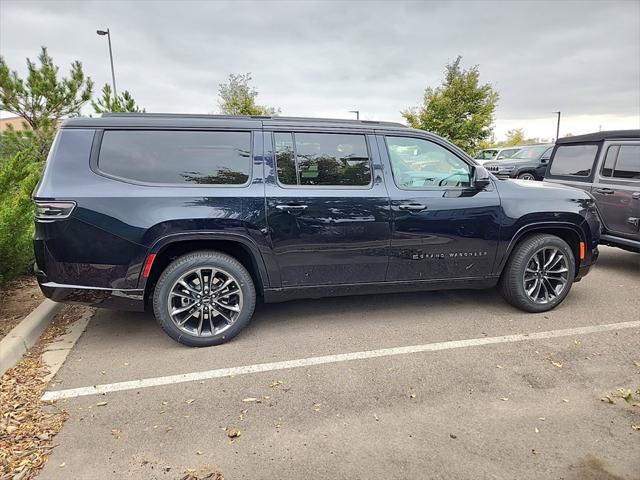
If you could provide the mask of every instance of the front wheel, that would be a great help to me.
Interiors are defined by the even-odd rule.
[[[531,181],[536,180],[535,176],[532,173],[526,172],[519,175],[518,174],[518,179],[527,180]]]
[[[575,258],[572,250],[566,242],[560,238],[553,235],[543,234],[537,234],[524,239],[516,246],[509,259],[502,274],[499,284],[499,289],[504,298],[511,304],[523,310],[530,312],[543,312],[553,309],[564,300],[571,288],[575,275]]]
[[[255,307],[256,297],[254,285],[249,273],[240,262],[228,255],[213,251],[200,251],[187,254],[176,259],[162,273],[155,288],[153,298],[153,308],[157,322],[170,337],[184,345],[201,347],[222,344],[237,335],[250,321]]]

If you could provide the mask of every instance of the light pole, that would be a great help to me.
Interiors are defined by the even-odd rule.
[[[561,116],[561,112],[559,111],[555,112],[552,112],[557,114],[557,124],[556,137],[556,141],[558,140],[559,136],[560,120]]]
[[[355,113],[356,115],[356,119],[359,120],[359,112],[360,114],[359,110],[351,110],[353,111],[349,111],[349,113]]]
[[[115,77],[113,59],[111,41],[109,28],[106,30],[97,30],[96,33],[101,36],[106,35],[108,38],[109,52],[111,68],[113,88],[114,92],[114,97],[117,97],[117,93]]]

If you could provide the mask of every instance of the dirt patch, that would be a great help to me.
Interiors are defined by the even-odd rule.
[[[44,300],[43,296],[34,277],[26,277],[10,282],[0,290],[0,339],[4,338],[18,323]]]
[[[0,480],[25,480],[34,478],[46,462],[53,446],[53,437],[59,432],[68,416],[64,409],[56,407],[53,403],[40,401],[47,384],[44,379],[49,372],[42,359],[42,354],[46,346],[60,335],[65,333],[68,327],[81,317],[84,311],[82,307],[74,306],[65,306],[45,331],[39,341],[23,358],[17,365],[7,371],[0,379]]]

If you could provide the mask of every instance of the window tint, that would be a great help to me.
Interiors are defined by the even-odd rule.
[[[386,137],[387,145],[391,162],[394,180],[399,188],[418,188],[416,189],[435,187],[469,187],[471,182],[469,165],[440,145],[423,139],[404,137]]]
[[[597,145],[570,145],[557,147],[550,171],[551,175],[570,176],[581,176],[586,177],[590,175],[598,148]]]
[[[619,151],[613,174],[613,177],[628,179],[640,179],[640,145],[621,145]]]
[[[605,177],[611,177],[617,156],[619,148],[620,147],[615,145],[608,148],[604,164],[602,168],[601,175]]]
[[[162,131],[124,131],[106,130],[103,136],[98,162],[99,169],[105,173],[124,178],[149,183],[172,184],[180,183],[193,184],[244,184],[249,180],[251,165],[250,152],[251,132]]]
[[[365,186],[371,183],[371,168],[365,139],[365,135],[308,133],[275,133],[277,172],[279,181],[286,185],[327,186]]]
[[[525,147],[517,151],[511,158],[518,159],[528,159],[535,160],[539,159],[542,155],[549,148],[546,146],[532,146],[530,147]]]
[[[499,155],[498,154],[497,160],[508,158],[509,158],[516,153],[519,149],[508,149],[506,150],[502,150]]]

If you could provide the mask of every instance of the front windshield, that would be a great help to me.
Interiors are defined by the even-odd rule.
[[[533,146],[531,147],[524,147],[517,152],[517,153],[510,158],[514,159],[536,159],[540,158],[545,151],[550,147],[548,146]]]
[[[488,160],[495,158],[496,154],[497,154],[497,150],[492,150],[486,149],[488,150],[483,150],[481,151],[474,157],[475,159]]]

